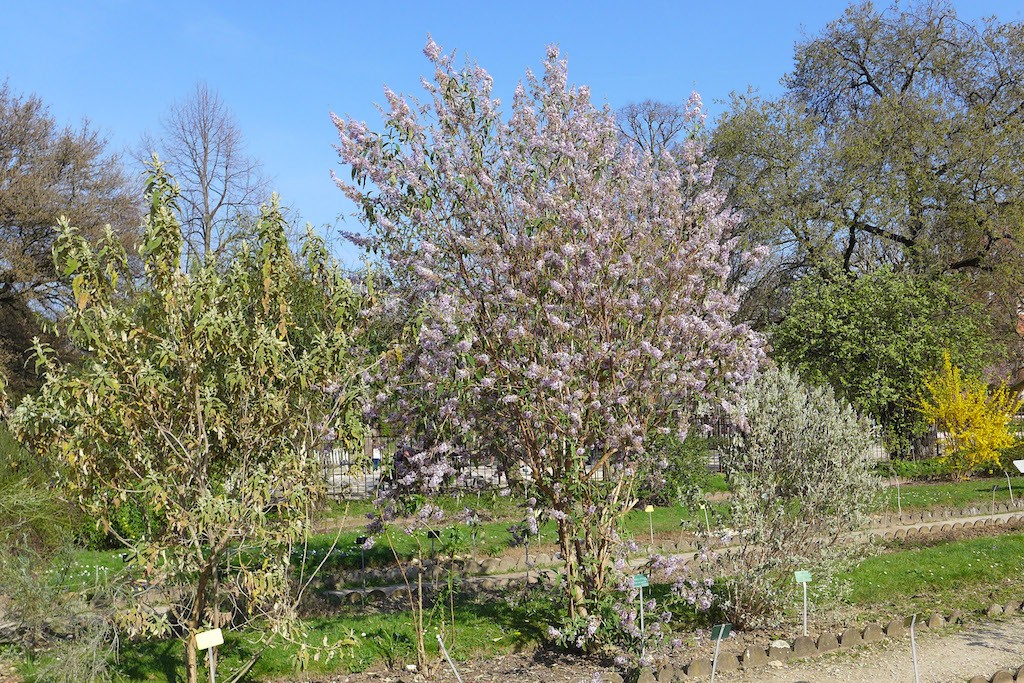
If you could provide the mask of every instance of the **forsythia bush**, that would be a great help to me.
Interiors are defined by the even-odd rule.
[[[918,410],[928,419],[936,422],[945,434],[944,439],[947,449],[945,458],[955,479],[966,479],[974,468],[986,464],[999,464],[999,450],[1013,446],[1015,439],[1009,428],[1009,422],[1021,406],[1021,401],[1003,386],[991,391],[980,377],[963,374],[960,368],[952,364],[946,353],[943,368],[924,384],[928,394],[919,400]]]

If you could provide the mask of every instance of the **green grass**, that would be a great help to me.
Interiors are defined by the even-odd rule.
[[[960,482],[906,485],[901,487],[902,506],[905,511],[928,509],[953,508],[976,505],[984,511],[992,501],[992,486],[996,485],[995,502],[1009,502],[1009,495],[1005,478],[994,477]],[[306,556],[306,568],[314,568],[328,552],[337,536],[337,543],[323,569],[328,572],[360,568],[364,559],[367,567],[389,566],[394,562],[392,552],[383,538],[377,540],[375,547],[361,554],[354,541],[365,534],[361,526],[343,526],[341,531],[311,535]],[[699,508],[673,507],[657,507],[649,518],[642,508],[636,508],[622,518],[619,529],[621,535],[646,546],[652,520],[655,535],[662,538],[676,538],[681,531],[704,525],[704,512]],[[481,518],[495,518],[478,524],[475,536],[475,553],[479,557],[500,555],[508,549],[511,538],[508,526],[521,518],[522,511],[515,499],[481,495]],[[433,552],[440,554],[470,554],[474,551],[472,530],[464,524],[443,521],[436,526],[442,538],[433,542]],[[400,557],[431,556],[431,542],[423,530],[414,536],[406,535],[397,524],[391,538]],[[119,551],[82,551],[77,559],[84,569],[97,566],[112,569],[121,564]],[[713,528],[728,522],[728,500],[708,503],[709,520]],[[558,543],[555,525],[549,522],[541,525],[539,536],[531,539],[532,548]],[[442,502],[449,511],[460,511],[476,503],[476,496],[461,497],[443,497],[434,502]],[[365,501],[350,503],[348,518],[361,521],[373,505]],[[896,510],[896,489],[891,487],[883,491],[883,504],[889,511]],[[728,490],[722,475],[714,475],[710,489],[717,492]],[[1024,495],[1024,477],[1011,478],[1015,496]],[[336,521],[343,515],[344,506],[336,505],[327,513]],[[297,567],[302,558],[301,548],[293,560]]]
[[[1006,476],[971,479],[963,482],[921,483],[901,486],[899,491],[902,507],[905,511],[929,509],[958,508],[975,505],[984,510],[993,502],[992,486],[996,486],[995,503],[1010,502],[1010,496]],[[884,491],[883,504],[890,510],[897,510],[897,487],[891,486]],[[1015,501],[1024,494],[1024,476],[1010,477]]]
[[[455,602],[456,629],[453,637],[449,617],[439,611],[429,615],[425,645],[435,659],[439,654],[435,634],[443,632],[446,646],[455,661],[499,653],[533,648],[542,641],[547,624],[553,619],[551,602],[540,592],[535,592],[532,598],[515,602],[462,597]],[[379,662],[400,666],[416,662],[414,632],[410,614],[406,612],[387,614],[360,613],[359,608],[347,608],[328,618],[311,619],[305,622],[310,643],[348,642],[333,660],[310,661],[307,671],[314,673],[341,671],[362,671]],[[117,681],[172,681],[184,679],[184,648],[178,641],[150,641],[128,644],[122,650]],[[271,679],[295,673],[297,646],[281,645],[264,651],[251,674],[252,680]],[[225,676],[254,652],[253,647],[231,632],[226,632],[226,644],[220,648],[218,670]]]
[[[981,608],[995,600],[1022,598],[1020,581],[1021,559],[1024,555],[1024,534],[1008,534],[940,544],[933,546],[888,553],[862,560],[846,577],[851,583],[850,603],[869,610],[895,609],[908,614],[913,610],[949,609],[955,607],[967,610]]]

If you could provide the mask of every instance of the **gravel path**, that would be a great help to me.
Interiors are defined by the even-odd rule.
[[[964,683],[976,675],[990,676],[1000,669],[1015,671],[1024,664],[1024,619],[1017,618],[1004,621],[975,625],[956,633],[922,633],[917,636],[920,683]],[[860,683],[914,683],[914,674],[909,637],[875,644],[853,652],[838,653],[821,658],[778,668],[769,667],[747,672],[716,676],[716,680],[725,683],[821,683],[829,682]]]

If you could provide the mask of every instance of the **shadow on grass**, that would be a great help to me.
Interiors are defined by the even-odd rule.
[[[114,677],[114,681],[154,681],[160,683],[182,683],[186,680],[185,663],[185,652],[183,644],[176,639],[129,643],[122,648],[118,664],[114,667],[119,675]],[[241,667],[255,652],[248,645],[229,633],[225,645],[217,649],[217,677],[226,679]],[[207,680],[206,652],[200,652],[199,670],[200,680]],[[251,671],[241,679],[241,683],[252,683],[257,680],[257,671]]]
[[[122,649],[120,663],[117,668],[126,680],[157,680],[168,683],[181,683],[186,679],[183,664],[184,652],[180,642],[176,640],[168,641],[150,641],[129,644]],[[163,676],[157,679],[157,675]]]

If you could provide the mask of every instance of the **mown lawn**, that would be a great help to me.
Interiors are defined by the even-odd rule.
[[[886,553],[863,560],[846,577],[851,583],[849,603],[870,610],[898,609],[907,614],[914,610],[922,611],[960,609],[969,610],[982,608],[995,601],[1001,604],[1010,599],[1024,600],[1024,586],[1020,581],[1024,543],[1024,534],[1006,534],[938,544],[933,546]]]
[[[950,508],[960,508],[975,505],[986,511],[993,501],[993,487],[995,487],[994,500],[996,504],[1010,501],[1010,489],[1005,476],[994,476],[959,482],[920,483],[901,486],[898,491],[903,511]],[[890,486],[883,492],[883,504],[888,511],[897,511],[897,487]],[[1010,476],[1010,482],[1014,500],[1019,500],[1024,493],[1024,476]]]

